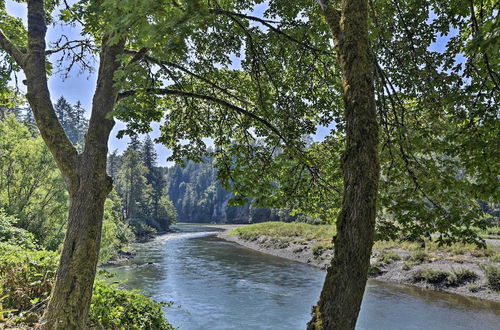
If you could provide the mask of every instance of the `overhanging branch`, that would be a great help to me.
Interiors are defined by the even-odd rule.
[[[262,124],[275,134],[282,140],[286,143],[286,140],[278,129],[268,121],[245,109],[240,107],[221,99],[212,96],[194,93],[192,92],[169,89],[161,88],[149,88],[140,91],[143,92],[150,93],[158,95],[168,95],[198,99],[204,100],[213,103],[220,105],[237,112],[250,118]],[[120,92],[118,96],[119,99],[135,95],[139,91],[133,90]]]

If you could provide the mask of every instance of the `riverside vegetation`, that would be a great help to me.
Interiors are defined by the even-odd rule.
[[[431,289],[441,290],[498,301],[500,301],[500,246],[489,244],[484,249],[472,244],[457,243],[447,246],[443,246],[429,239],[416,242],[402,239],[389,241],[377,241],[374,245],[371,260],[370,277],[390,282],[414,285]],[[235,240],[239,243],[265,252],[311,264],[323,268],[327,267],[334,248],[331,237],[335,235],[335,227],[330,225],[313,225],[302,223],[291,223],[269,222],[238,227],[222,235],[226,239]]]

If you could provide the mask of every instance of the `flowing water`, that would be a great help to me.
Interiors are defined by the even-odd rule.
[[[174,306],[166,310],[166,316],[172,324],[182,330],[197,329],[303,329],[310,316],[311,306],[318,300],[325,272],[307,265],[260,253],[217,238],[213,228],[181,224],[173,227],[179,232],[162,236],[153,241],[138,246],[137,256],[122,265],[106,268],[117,276],[112,280],[123,281],[126,289],[138,289],[144,294],[160,301],[174,301]],[[500,329],[500,304],[410,287],[392,285],[369,280],[358,322],[357,329]]]

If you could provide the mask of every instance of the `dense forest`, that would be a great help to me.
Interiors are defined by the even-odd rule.
[[[217,178],[217,173],[213,163],[213,159],[209,157],[204,157],[203,162],[199,163],[188,161],[181,165],[175,165],[169,168],[164,169],[168,186],[168,194],[174,205],[178,214],[178,222],[213,223],[256,223],[266,221],[283,221],[287,222],[294,221],[315,222],[312,218],[301,215],[290,215],[290,210],[286,209],[277,209],[253,207],[251,201],[241,206],[237,205],[231,205],[230,201],[234,196],[233,192],[223,189]]]

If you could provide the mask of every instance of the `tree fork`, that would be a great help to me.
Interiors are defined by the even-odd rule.
[[[344,183],[344,192],[341,211],[337,221],[337,235],[334,239],[335,254],[327,273],[319,301],[313,309],[312,319],[308,324],[308,329],[354,329],[356,324],[366,284],[375,227],[377,194],[380,168],[378,158],[378,127],[374,91],[374,69],[373,60],[370,55],[368,37],[368,4],[366,0],[342,0],[342,11],[335,10],[327,0],[318,0],[322,8],[326,20],[330,27],[336,47],[338,61],[342,72],[346,127],[346,147],[342,161],[342,167]]]

